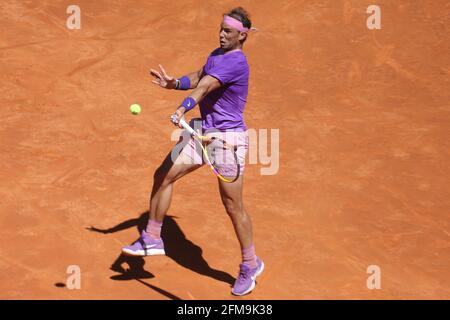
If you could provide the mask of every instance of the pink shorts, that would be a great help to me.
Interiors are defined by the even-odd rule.
[[[226,131],[222,132],[216,131],[217,132],[205,133],[206,136],[219,138],[225,141],[232,146],[236,146],[235,154],[239,165],[239,175],[243,174],[245,166],[245,159],[248,148],[249,140],[247,131],[237,132],[239,131]],[[217,149],[212,145],[208,147],[209,157],[210,160],[221,175],[227,177],[231,177],[236,176],[237,167],[235,158],[232,150],[221,148],[219,142],[212,142],[212,144],[217,143]],[[187,156],[193,163],[202,165],[205,164],[205,159],[203,159],[203,154],[202,149],[196,141],[191,137],[184,135],[184,139],[188,139],[187,142],[183,141],[182,143],[185,144],[180,153]]]

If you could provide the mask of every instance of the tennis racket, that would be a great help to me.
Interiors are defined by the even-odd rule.
[[[205,161],[211,169],[214,174],[221,180],[227,183],[231,183],[235,181],[239,178],[240,172],[240,166],[236,152],[238,148],[229,144],[224,140],[214,136],[210,137],[201,135],[197,132],[181,117],[179,124],[186,130],[187,130],[201,148],[204,156]],[[232,163],[226,163],[225,165],[232,167],[232,172],[236,172],[233,177],[226,177],[220,174],[218,169],[215,165],[211,160],[211,154],[215,152],[215,149],[222,149],[223,152],[232,152]],[[171,121],[175,121],[173,117]]]

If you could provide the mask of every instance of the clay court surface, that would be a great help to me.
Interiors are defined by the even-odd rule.
[[[3,0],[0,5],[0,214],[0,299],[446,299],[450,298],[450,193],[449,189],[450,121],[448,1],[152,1],[25,1]],[[244,191],[246,208],[253,219],[256,251],[267,265],[253,293],[243,298],[230,296],[230,285],[237,274],[241,251],[221,202],[215,178],[205,166],[176,183],[173,201],[163,231],[168,256],[128,259],[120,256],[120,249],[138,238],[138,229],[144,227],[153,173],[172,146],[170,116],[187,92],[163,90],[152,84],[149,69],[163,64],[168,73],[178,77],[200,68],[217,44],[221,14],[239,4],[250,12],[258,32],[251,35],[244,48],[251,68],[250,90],[245,115],[248,128],[280,129],[280,165],[277,175],[261,176],[263,164],[247,165]],[[368,5],[379,4],[382,10],[382,30],[367,30]],[[81,30],[66,29],[67,5],[76,4],[81,8]],[[68,265],[78,265],[81,270],[81,290],[70,290],[65,287]],[[366,285],[370,264],[381,268],[381,290],[369,290]],[[139,103],[144,111],[137,117],[128,112],[131,103]],[[188,115],[198,117],[198,109]]]

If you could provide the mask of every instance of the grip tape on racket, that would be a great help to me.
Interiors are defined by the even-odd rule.
[[[185,129],[192,135],[196,134],[196,133],[186,122],[182,117],[179,122],[184,129]]]

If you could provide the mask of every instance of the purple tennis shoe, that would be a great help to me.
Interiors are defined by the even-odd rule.
[[[245,265],[240,263],[240,269],[238,277],[235,282],[231,292],[235,295],[241,296],[250,293],[254,288],[256,284],[256,277],[262,273],[264,269],[264,265],[263,261],[257,258],[257,262],[258,266],[252,269]]]
[[[131,245],[123,247],[122,252],[127,255],[136,256],[142,256],[161,255],[165,255],[164,244],[162,239],[153,239],[143,230],[139,239]]]

